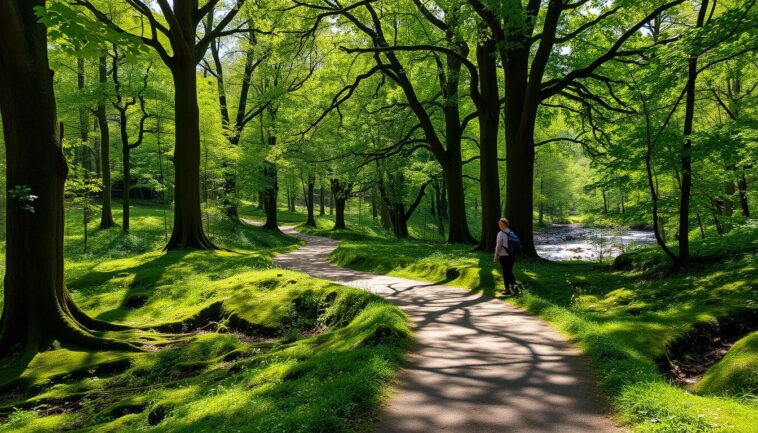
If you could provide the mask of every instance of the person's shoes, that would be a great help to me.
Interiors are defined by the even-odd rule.
[[[504,290],[501,291],[501,295],[504,297],[511,297],[516,295],[510,291],[504,289]]]

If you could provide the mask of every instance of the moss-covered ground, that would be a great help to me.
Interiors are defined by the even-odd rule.
[[[144,203],[134,206],[131,235],[123,236],[118,228],[101,232],[93,220],[86,252],[82,243],[81,214],[68,212],[66,240],[66,280],[75,302],[93,317],[133,327],[130,331],[108,332],[105,336],[139,343],[140,352],[99,352],[55,344],[23,366],[6,360],[0,369],[0,432],[82,431],[87,432],[333,432],[368,430],[411,339],[405,316],[391,304],[366,292],[337,285],[271,267],[270,256],[298,246],[297,240],[252,227],[232,225],[210,218],[213,241],[231,251],[163,253],[160,249],[165,241],[163,210]]]
[[[758,391],[755,380],[758,364],[754,334],[734,346],[728,356],[709,370],[701,384],[694,389],[685,389],[665,377],[658,364],[666,357],[668,344],[692,331],[697,325],[758,312],[758,229],[749,225],[722,237],[712,236],[693,245],[696,255],[692,269],[673,271],[663,255],[653,247],[622,256],[617,265],[575,262],[517,261],[516,275],[524,287],[524,295],[511,301],[547,320],[577,343],[589,356],[604,389],[614,403],[618,418],[637,432],[729,432],[754,433],[758,424]],[[416,241],[399,241],[371,234],[364,238],[363,231],[336,233],[329,230],[326,223],[317,228],[301,229],[310,233],[331,236],[345,240],[332,256],[332,262],[355,269],[453,285],[491,295],[501,286],[501,274],[489,253],[473,253],[470,246],[441,245]],[[448,272],[453,267],[459,272]]]

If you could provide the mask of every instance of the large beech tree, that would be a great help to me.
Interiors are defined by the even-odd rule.
[[[90,318],[74,305],[65,285],[63,267],[64,189],[67,167],[62,151],[53,86],[53,77],[48,61],[46,27],[38,22],[34,9],[45,5],[44,0],[5,0],[0,3],[0,101],[6,150],[8,195],[11,199],[7,211],[6,267],[4,285],[4,307],[0,321],[0,357],[22,347],[30,354],[47,347],[54,340],[93,347],[128,348],[127,344],[97,337],[93,331],[116,327]]]
[[[132,34],[148,46],[155,50],[172,74],[175,92],[175,146],[173,162],[175,167],[175,207],[173,231],[167,245],[168,250],[181,248],[216,249],[215,245],[206,237],[203,229],[200,202],[200,124],[197,94],[197,67],[211,44],[218,37],[238,32],[249,32],[245,29],[227,30],[246,0],[236,0],[217,23],[203,33],[198,32],[199,25],[219,7],[220,0],[209,0],[201,6],[198,0],[175,1],[172,6],[168,0],[157,0],[157,4],[163,16],[161,21],[152,7],[141,0],[128,0],[124,1],[146,22],[149,34],[136,34],[125,29],[100,10],[90,0],[72,0],[73,4],[89,10],[96,18],[118,32]],[[170,53],[163,44],[162,40],[168,40]]]

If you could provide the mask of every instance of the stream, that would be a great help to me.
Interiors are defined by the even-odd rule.
[[[550,260],[557,261],[578,260],[593,261],[613,259],[625,251],[643,245],[655,243],[653,231],[622,229],[596,228],[585,227],[579,224],[556,224],[551,227],[535,230],[535,242],[537,251],[540,257]]]

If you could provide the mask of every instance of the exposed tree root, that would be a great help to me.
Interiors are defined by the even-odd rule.
[[[220,248],[210,241],[202,230],[192,234],[186,233],[180,233],[180,231],[175,228],[164,250],[169,251],[184,249],[209,250],[219,250]]]

